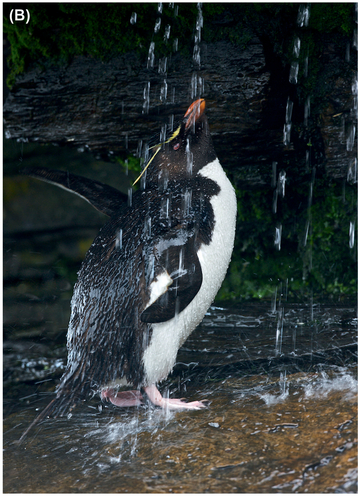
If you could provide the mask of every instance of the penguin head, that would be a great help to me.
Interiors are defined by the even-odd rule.
[[[170,181],[178,181],[192,178],[205,166],[216,158],[216,156],[213,146],[207,118],[204,111],[206,106],[204,99],[199,99],[192,103],[188,109],[178,127],[171,137],[166,141],[150,148],[150,158],[145,170],[147,167],[147,177],[146,184],[164,183]]]

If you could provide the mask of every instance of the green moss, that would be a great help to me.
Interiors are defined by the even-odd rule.
[[[357,277],[356,246],[349,248],[349,230],[350,222],[356,222],[356,213],[357,193],[355,185],[344,184],[340,181],[327,181],[322,170],[318,171],[313,186],[312,204],[308,208],[308,200],[311,182],[311,173],[302,173],[298,164],[291,162],[284,164],[287,174],[286,193],[284,198],[278,198],[277,213],[272,211],[274,188],[267,186],[254,188],[240,183],[237,191],[238,203],[238,217],[236,238],[233,256],[227,276],[217,298],[220,300],[258,298],[271,298],[281,283],[288,285],[289,296],[308,294],[312,291],[314,295],[321,294],[335,296],[357,294]],[[280,252],[274,244],[275,229],[278,224],[282,224],[282,239]],[[305,239],[307,223],[309,227],[306,244]]]
[[[29,187],[29,181],[26,179],[22,179],[10,177],[3,177],[3,201],[5,206],[14,199],[14,198],[27,192]]]
[[[24,22],[10,23],[9,14],[12,8],[19,8],[18,4],[4,4],[4,32],[10,42],[11,52],[8,62],[11,70],[7,83],[12,86],[17,75],[21,74],[32,63],[44,64],[48,61],[66,64],[73,56],[84,55],[107,61],[117,55],[134,50],[141,58],[146,59],[151,41],[155,42],[156,58],[174,52],[174,41],[178,39],[178,49],[184,55],[190,56],[194,46],[194,34],[198,10],[197,3],[175,4],[176,8],[169,4],[163,4],[162,14],[158,12],[157,3],[120,3],[116,4],[90,3],[22,4],[30,10],[31,19],[28,25]],[[229,39],[235,43],[247,43],[249,37],[243,33],[242,23],[244,8],[219,4],[203,4],[202,11],[204,22],[202,33],[202,41],[215,41],[221,39]],[[159,31],[155,33],[155,23],[158,18],[162,19]],[[131,25],[130,20],[133,12],[137,13],[137,22]],[[170,28],[170,38],[165,40],[165,28],[168,24]],[[221,22],[217,20],[224,15]]]
[[[355,17],[356,14],[355,9],[355,3],[312,3],[311,6],[310,25],[310,29],[316,30],[322,33],[333,33],[351,36],[356,26]]]

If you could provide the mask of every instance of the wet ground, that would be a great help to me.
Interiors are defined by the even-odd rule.
[[[49,342],[38,343],[34,337],[5,341],[4,440],[3,492],[218,492],[357,492],[357,322],[355,305],[347,300],[337,304],[329,302],[283,303],[258,302],[232,305],[225,308],[213,307],[180,351],[175,371],[161,387],[163,394],[190,399],[204,399],[210,401],[207,410],[192,412],[166,412],[147,406],[136,409],[119,409],[101,404],[97,398],[77,408],[69,419],[47,420],[32,431],[20,446],[14,443],[36,415],[36,411],[47,404],[64,365],[65,347]]]

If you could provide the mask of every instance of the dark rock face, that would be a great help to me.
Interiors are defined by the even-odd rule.
[[[264,182],[259,168],[276,160],[280,162],[284,151],[283,138],[287,98],[294,91],[288,80],[288,71],[265,61],[265,39],[262,44],[257,37],[253,37],[244,49],[227,42],[201,43],[201,64],[200,69],[178,52],[169,57],[166,75],[156,66],[151,68],[134,53],[119,56],[106,63],[86,57],[77,57],[66,67],[52,66],[44,70],[34,68],[19,78],[9,95],[4,107],[6,138],[74,146],[81,149],[87,148],[102,159],[114,155],[125,156],[129,153],[136,153],[137,148],[154,134],[159,132],[162,124],[169,124],[172,118],[177,121],[192,100],[191,81],[193,74],[204,81],[202,95],[207,100],[207,113],[216,149],[226,169],[240,169],[256,182]],[[353,70],[345,74],[345,78],[337,77],[329,71],[329,89],[328,102],[311,132],[318,135],[327,168],[334,177],[345,177],[355,154],[352,150],[353,145],[347,145],[347,138],[351,139],[355,125],[353,82]],[[327,71],[336,65],[336,55],[331,47],[326,55]],[[149,84],[149,112],[145,111],[144,88]],[[167,82],[167,98],[161,103],[161,89]],[[299,112],[295,103],[295,115]]]
[[[140,139],[146,140],[159,131],[162,123],[167,123],[172,114],[177,121],[191,101],[191,77],[195,67],[178,53],[169,60],[168,75],[160,74],[156,68],[150,69],[134,54],[127,54],[106,63],[84,57],[78,57],[67,67],[52,67],[44,71],[33,69],[20,78],[10,94],[4,109],[7,137],[47,143],[68,144],[78,147],[86,147],[95,153],[103,156],[126,153],[128,145],[131,152],[135,152]],[[276,147],[281,146],[281,129],[261,128],[262,115],[270,74],[266,71],[262,45],[255,37],[244,50],[237,50],[231,43],[223,42],[202,45],[202,65],[196,76],[204,79],[203,95],[207,101],[207,112],[216,148],[228,148],[227,166],[231,167],[257,160],[261,142],[274,143]],[[144,87],[149,81],[150,87],[149,113],[144,113]],[[165,79],[167,83],[168,96],[165,104],[160,103],[160,91]],[[271,160],[271,155],[263,159]]]

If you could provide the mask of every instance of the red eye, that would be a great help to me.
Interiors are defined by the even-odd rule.
[[[180,145],[180,143],[176,143],[173,148],[175,150],[179,149]]]

